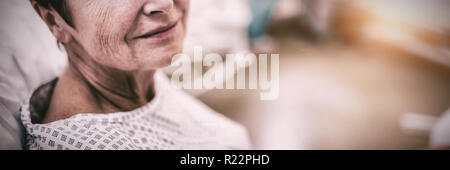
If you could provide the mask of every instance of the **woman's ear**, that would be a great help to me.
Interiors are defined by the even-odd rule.
[[[56,11],[52,9],[48,9],[40,5],[35,1],[32,1],[32,5],[35,10],[48,27],[51,32],[58,41],[64,44],[66,44],[70,42],[72,37],[70,33],[66,30],[68,26],[62,18]]]

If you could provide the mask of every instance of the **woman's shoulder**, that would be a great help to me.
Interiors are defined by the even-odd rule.
[[[36,124],[31,122],[30,113],[29,115],[28,104],[21,107],[21,119],[26,131],[26,139],[25,148],[32,150],[106,150],[110,149],[119,150],[135,149],[132,144],[122,132],[113,126],[114,122],[107,120],[96,119],[91,115],[77,116],[67,119],[61,120],[46,124]]]
[[[181,90],[177,90],[170,95],[171,96],[166,96],[165,102],[167,106],[165,107],[171,107],[175,110],[181,110],[183,114],[189,117],[189,118],[197,123],[197,126],[201,126],[205,129],[212,131],[225,141],[234,142],[229,146],[241,146],[233,149],[250,149],[251,147],[249,136],[246,127],[241,124],[222,114],[214,110],[198,99],[191,95]],[[172,107],[176,106],[176,108]]]

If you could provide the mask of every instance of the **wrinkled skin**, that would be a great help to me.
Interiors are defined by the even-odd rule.
[[[46,23],[53,34],[64,46],[69,56],[69,66],[60,78],[57,84],[48,110],[44,117],[42,123],[46,123],[67,118],[79,113],[109,113],[121,111],[131,111],[144,105],[150,101],[154,95],[153,86],[153,75],[155,70],[169,65],[173,56],[182,51],[183,41],[185,37],[189,0],[66,0],[72,17],[74,27],[69,26],[56,11],[52,9],[48,10],[33,3],[35,9]],[[155,36],[149,33],[157,33],[164,32]]]

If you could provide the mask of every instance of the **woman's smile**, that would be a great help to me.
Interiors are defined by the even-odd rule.
[[[168,23],[170,24],[163,25],[149,31],[148,32],[134,38],[133,38],[134,40],[143,39],[164,39],[168,38],[174,34],[176,30],[177,24],[178,26],[179,21],[175,21],[173,22]]]

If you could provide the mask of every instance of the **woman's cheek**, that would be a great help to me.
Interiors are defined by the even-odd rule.
[[[189,7],[190,0],[174,0],[175,5],[176,4],[179,4],[181,6],[185,9],[188,9]]]
[[[174,0],[175,3],[177,8],[178,8],[177,10],[181,13],[179,14],[183,21],[183,26],[185,30],[187,26],[190,4],[190,0]]]

